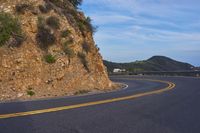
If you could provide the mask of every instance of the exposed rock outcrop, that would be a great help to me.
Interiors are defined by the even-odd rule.
[[[0,47],[0,101],[5,100],[20,99],[49,97],[56,96],[70,95],[80,90],[101,90],[110,89],[115,86],[108,78],[107,73],[103,64],[101,55],[99,53],[92,36],[93,33],[89,18],[86,18],[83,13],[79,11],[67,0],[0,0],[0,12],[9,14],[19,22],[22,30],[23,40],[20,45],[13,45],[19,40],[12,36]]]

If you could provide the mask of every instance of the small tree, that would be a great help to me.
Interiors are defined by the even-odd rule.
[[[88,28],[92,33],[93,35],[96,31],[97,32],[98,27],[93,25],[92,24],[92,19],[89,17],[86,18],[86,23],[88,27]]]
[[[83,0],[69,0],[70,4],[71,2],[73,6],[76,7],[77,7],[82,4]]]
[[[54,16],[49,16],[51,17],[47,18],[46,22],[48,26],[49,26],[54,29],[59,29],[60,27],[60,22],[58,18]]]

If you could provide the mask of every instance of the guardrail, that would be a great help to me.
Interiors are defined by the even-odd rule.
[[[155,75],[170,76],[187,76],[200,77],[200,71],[145,71],[143,72],[131,72],[111,73],[108,75]]]

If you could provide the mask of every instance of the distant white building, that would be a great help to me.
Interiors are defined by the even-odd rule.
[[[126,69],[122,69],[116,68],[114,70],[113,68],[113,73],[127,72],[126,71]]]

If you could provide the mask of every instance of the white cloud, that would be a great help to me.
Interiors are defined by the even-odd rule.
[[[200,7],[199,9],[200,1],[198,0],[133,0],[86,0],[84,6],[88,8],[84,11],[86,11],[87,15],[91,16],[95,24],[99,26],[99,30],[95,35],[96,44],[100,44],[103,54],[107,58],[112,58],[113,55],[116,59],[121,57],[116,57],[115,51],[119,50],[124,50],[121,58],[126,59],[131,57],[127,55],[141,56],[140,55],[166,54],[170,54],[174,56],[174,54],[181,54],[186,53],[183,51],[194,51],[195,49],[199,50],[200,43],[200,15],[199,17]],[[122,48],[126,45],[126,49]]]
[[[89,14],[94,21],[94,23],[98,25],[109,24],[115,24],[127,22],[132,21],[133,19],[132,17],[125,15],[121,15],[116,13],[110,12],[103,12],[102,14],[102,11],[99,15],[99,13],[93,13]]]

